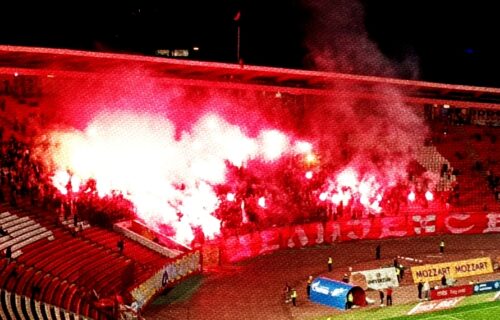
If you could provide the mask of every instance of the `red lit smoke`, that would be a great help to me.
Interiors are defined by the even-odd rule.
[[[73,192],[86,192],[82,189],[88,179],[95,179],[98,195],[103,196],[118,191],[135,205],[137,216],[154,229],[163,224],[174,227],[177,240],[186,243],[193,239],[193,229],[200,226],[208,238],[220,232],[221,220],[229,226],[247,223],[266,225],[292,223],[308,217],[324,202],[346,205],[356,203],[371,213],[378,214],[386,191],[407,177],[406,166],[413,159],[416,146],[421,145],[426,130],[421,118],[414,109],[394,99],[391,103],[377,103],[359,98],[352,93],[359,89],[347,84],[338,84],[331,88],[337,95],[302,99],[283,93],[280,97],[270,92],[249,92],[173,86],[168,81],[155,78],[142,71],[115,68],[85,79],[46,79],[50,100],[46,102],[53,112],[48,115],[49,126],[38,140],[38,147],[34,152],[51,168],[53,184],[64,194],[70,178]],[[398,93],[388,86],[373,86],[372,90],[397,97]]]

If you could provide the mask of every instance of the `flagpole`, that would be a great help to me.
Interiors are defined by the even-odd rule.
[[[241,31],[241,22],[240,24],[241,11],[239,10],[236,14],[233,19],[237,24],[237,61],[239,64],[240,60],[240,49]]]
[[[237,62],[241,61],[240,60],[240,45],[241,31],[241,27],[239,22],[238,21],[237,36]]]

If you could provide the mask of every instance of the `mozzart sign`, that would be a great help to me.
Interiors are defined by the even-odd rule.
[[[420,266],[416,266],[411,268],[413,279],[415,283],[429,281],[435,281],[441,279],[444,274],[448,278],[458,278],[478,275],[483,274],[492,273],[493,269],[490,257],[483,257],[481,258],[436,264],[431,264]]]
[[[369,288],[376,290],[384,289],[390,287],[398,287],[399,285],[395,268],[393,266],[388,268],[383,268],[379,269],[369,270],[355,272],[352,274],[361,274],[365,277],[367,286]]]

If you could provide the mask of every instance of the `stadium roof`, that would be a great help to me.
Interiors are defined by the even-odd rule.
[[[460,85],[442,84],[429,82],[337,73],[299,70],[221,63],[194,61],[122,54],[101,53],[71,50],[9,46],[0,46],[0,74],[13,74],[45,76],[81,76],[106,75],[106,71],[114,67],[125,65],[129,68],[139,68],[158,78],[166,80],[173,84],[219,88],[270,91],[297,94],[322,95],[335,95],[339,84],[342,84],[343,95],[348,87],[353,97],[378,100],[402,99],[408,103],[423,104],[449,104],[454,106],[490,109],[500,109],[500,88],[492,88]],[[393,94],[386,91],[380,93],[379,86],[385,84],[395,89]]]

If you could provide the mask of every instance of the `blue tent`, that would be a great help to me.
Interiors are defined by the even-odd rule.
[[[366,296],[364,290],[360,287],[346,283],[322,277],[318,277],[313,280],[311,287],[310,297],[311,301],[333,307],[344,310],[348,308],[348,295],[352,293],[353,299],[353,305],[364,306],[366,305]]]

